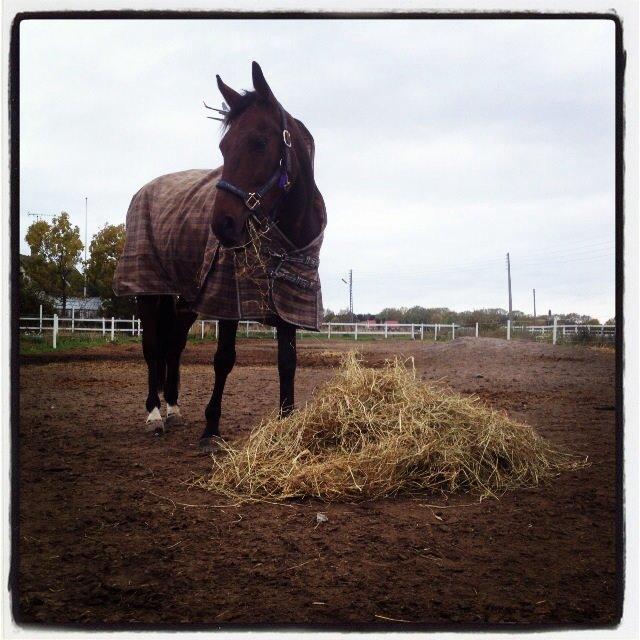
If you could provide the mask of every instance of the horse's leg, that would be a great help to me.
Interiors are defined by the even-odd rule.
[[[278,351],[278,368],[280,383],[280,402],[279,406],[280,416],[284,417],[288,415],[293,411],[294,405],[294,382],[297,362],[296,347],[296,327],[281,320],[277,325]]]
[[[182,419],[178,404],[178,399],[180,379],[180,361],[181,355],[186,345],[189,330],[198,315],[192,311],[179,299],[173,308],[173,314],[167,337],[166,360],[166,379],[164,389],[164,395],[167,405],[167,411],[165,423],[165,428],[182,425]]]
[[[219,426],[222,398],[226,380],[234,365],[236,357],[235,346],[238,321],[219,320],[218,344],[214,359],[215,382],[211,398],[205,410],[206,426],[201,436],[199,446],[204,452],[210,452],[215,448],[216,440],[220,438]]]
[[[160,408],[159,390],[163,381],[164,360],[160,343],[160,332],[161,296],[153,295],[137,296],[137,307],[143,331],[143,337],[142,344],[144,357],[148,367],[148,393],[146,401],[146,408],[148,412],[146,427],[148,431],[160,432],[164,429]]]

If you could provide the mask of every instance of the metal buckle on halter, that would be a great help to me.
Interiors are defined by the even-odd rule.
[[[291,148],[291,139],[290,132],[284,128],[283,133],[283,137],[284,143],[287,147]]]
[[[250,193],[245,201],[247,208],[253,211],[260,206],[261,202],[260,198],[254,193]]]

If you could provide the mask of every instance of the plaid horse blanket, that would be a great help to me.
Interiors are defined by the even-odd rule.
[[[322,232],[306,247],[297,248],[274,226],[267,231],[252,235],[251,241],[241,249],[227,249],[220,245],[211,227],[211,217],[222,168],[212,170],[189,170],[161,176],[144,186],[133,198],[127,213],[125,247],[118,262],[114,278],[114,292],[118,295],[180,295],[196,313],[214,319],[254,320],[273,325],[278,317],[298,327],[319,331],[323,313],[320,281],[318,272],[319,258],[326,218],[322,195],[316,190],[315,208],[322,221]]]

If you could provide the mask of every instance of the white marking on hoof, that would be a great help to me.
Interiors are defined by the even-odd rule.
[[[179,416],[181,416],[180,410],[178,405],[172,405],[168,404],[167,407],[167,417],[174,415]]]
[[[164,425],[161,414],[158,408],[154,406],[154,408],[149,414],[146,420],[145,430],[148,432],[152,431],[157,433],[164,430]]]
[[[165,426],[167,427],[173,427],[182,425],[182,418],[179,407],[178,405],[171,405],[167,404],[167,410]]]

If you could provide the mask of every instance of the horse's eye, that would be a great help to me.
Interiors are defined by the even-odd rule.
[[[266,138],[262,137],[249,138],[249,147],[252,151],[256,151],[258,152],[263,151],[267,148],[268,141]]]

